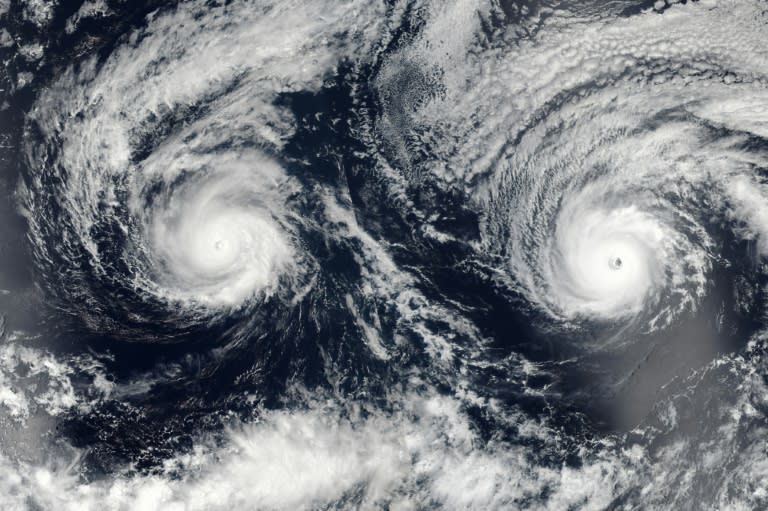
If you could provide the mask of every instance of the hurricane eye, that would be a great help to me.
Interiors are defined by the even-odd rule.
[[[220,155],[216,173],[207,172],[202,166],[199,175],[187,170],[185,181],[179,182],[162,197],[154,197],[151,207],[138,206],[132,213],[142,220],[143,234],[150,242],[142,245],[145,249],[142,255],[148,262],[146,268],[148,285],[146,291],[190,307],[247,306],[273,292],[287,269],[295,264],[296,251],[291,241],[293,235],[288,224],[279,221],[287,206],[274,183],[276,179],[285,189],[287,181],[277,163],[257,154],[244,152],[237,155]],[[144,172],[152,176],[153,168],[147,167]],[[187,166],[195,161],[187,158]],[[249,169],[261,169],[262,173]]]

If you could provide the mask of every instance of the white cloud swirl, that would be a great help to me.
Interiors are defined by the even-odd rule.
[[[47,273],[67,275],[58,286],[90,310],[109,306],[114,285],[134,295],[139,303],[147,299],[168,301],[185,309],[227,309],[252,304],[251,298],[269,296],[283,284],[304,283],[312,265],[302,248],[298,228],[309,221],[294,213],[299,186],[272,156],[294,130],[288,112],[274,104],[278,94],[299,90],[317,90],[326,74],[345,56],[366,51],[351,41],[367,44],[367,31],[376,31],[378,4],[349,1],[331,5],[281,2],[255,9],[241,2],[214,9],[202,2],[190,2],[149,17],[147,28],[137,31],[104,62],[94,59],[66,71],[38,100],[30,121],[27,143],[29,167],[34,170],[20,190],[39,262],[61,269]],[[342,36],[340,27],[355,27]]]
[[[202,173],[170,191],[170,196],[160,198],[150,207],[137,206],[132,213],[143,221],[143,230],[149,239],[146,245],[148,257],[152,264],[150,270],[158,275],[157,292],[173,298],[208,304],[239,304],[256,292],[269,292],[277,283],[277,279],[296,263],[286,219],[275,218],[281,208],[280,187],[285,188],[287,180],[275,162],[258,154],[250,155],[242,153],[228,157],[201,157]],[[179,165],[177,160],[166,164]]]
[[[765,137],[765,73],[768,51],[752,44],[764,35],[760,11],[750,2],[701,2],[628,18],[577,20],[568,16],[530,19],[534,35],[520,42],[500,28],[486,39],[475,37],[481,24],[501,15],[493,2],[478,8],[457,3],[451,10],[435,6],[430,27],[445,27],[462,36],[448,41],[429,30],[388,60],[379,79],[385,111],[377,126],[386,141],[382,150],[397,161],[407,176],[422,176],[468,190],[483,218],[482,240],[475,246],[509,276],[509,284],[550,317],[572,324],[584,320],[610,322],[642,318],[644,327],[651,330],[668,324],[685,311],[694,310],[707,293],[714,262],[721,256],[710,232],[716,222],[726,222],[737,237],[760,238],[765,231],[757,205],[768,199],[755,169],[768,167],[765,153],[747,149],[750,137]],[[392,94],[403,74],[419,74],[413,69],[438,61],[442,73],[408,79],[439,82],[441,92],[425,98],[415,87]],[[409,154],[434,154],[424,161],[413,160]],[[553,14],[543,7],[540,14]]]

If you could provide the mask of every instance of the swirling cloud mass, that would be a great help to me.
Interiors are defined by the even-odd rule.
[[[768,227],[768,13],[759,0],[560,3],[495,0],[212,2],[85,2],[75,7],[27,0],[0,5],[0,50],[7,53],[3,115],[19,121],[2,131],[0,161],[13,162],[7,194],[28,261],[0,253],[0,261],[23,265],[31,278],[3,286],[0,361],[0,508],[61,510],[368,509],[762,509],[768,506],[766,303]]]

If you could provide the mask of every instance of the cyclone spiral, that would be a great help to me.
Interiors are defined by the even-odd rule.
[[[0,503],[2,509],[296,510],[309,509],[764,509],[768,507],[768,421],[768,10],[759,0],[582,0],[290,0],[0,1],[0,118],[13,120],[0,130],[0,166],[13,162],[0,177],[0,205],[11,219],[0,237]]]
[[[703,298],[713,291],[713,273],[729,263],[717,246],[723,228],[741,241],[757,241],[759,254],[734,255],[753,260],[763,254],[766,155],[760,145],[765,141],[765,49],[753,46],[745,54],[742,44],[759,39],[762,15],[741,2],[727,7],[701,2],[663,13],[646,13],[641,24],[632,20],[569,26],[543,28],[533,47],[488,43],[482,66],[476,55],[442,57],[458,69],[441,79],[446,88],[435,101],[426,101],[414,92],[415,113],[402,114],[402,107],[386,98],[388,109],[377,121],[377,128],[388,144],[381,146],[386,158],[408,169],[427,168],[438,180],[478,182],[471,193],[482,218],[482,238],[475,246],[509,277],[508,285],[520,292],[532,306],[563,326],[634,323],[646,333],[669,326],[686,313],[694,315]],[[427,37],[385,66],[379,84],[386,95],[394,85],[389,68],[403,61],[417,62],[431,57],[435,41]],[[414,148],[443,160],[414,161],[405,151]],[[713,12],[721,12],[728,22],[711,27]]]
[[[711,274],[718,258],[712,232],[725,225],[738,239],[764,239],[766,226],[752,213],[765,207],[764,170],[767,164],[764,151],[751,149],[763,136],[765,90],[759,66],[741,70],[739,49],[713,44],[698,61],[708,63],[690,66],[690,44],[684,37],[660,48],[623,48],[611,39],[611,29],[599,45],[611,48],[610,70],[578,78],[574,88],[593,79],[598,86],[586,93],[565,91],[556,111],[544,104],[541,122],[523,128],[515,154],[503,155],[496,169],[499,188],[488,193],[488,240],[503,256],[527,295],[556,319],[614,320],[643,316],[647,330],[669,325],[684,310],[694,311],[704,295],[713,291]],[[572,55],[574,46],[557,48],[562,55]]]
[[[290,4],[269,11],[275,21],[270,32],[257,30],[253,24],[255,13],[242,5],[223,10],[213,21],[200,15],[205,8],[192,3],[181,7],[174,17],[163,17],[148,31],[134,36],[138,41],[100,62],[94,59],[68,71],[39,102],[39,114],[32,115],[27,129],[41,142],[29,145],[27,154],[31,167],[44,160],[44,168],[25,183],[21,193],[30,223],[36,258],[62,280],[55,284],[84,310],[106,311],[116,302],[127,309],[128,322],[156,321],[152,314],[144,318],[144,309],[164,303],[171,316],[215,315],[250,308],[277,294],[288,301],[309,286],[314,264],[302,245],[300,230],[312,228],[311,221],[296,212],[306,191],[274,156],[292,129],[272,102],[281,90],[316,85],[332,55],[346,51],[341,40],[337,47],[319,35],[326,28],[320,23],[304,23],[297,33],[274,36],[290,22]],[[189,23],[193,46],[164,35],[176,23]],[[292,65],[315,53],[319,56],[300,74],[294,74]],[[332,15],[342,24],[344,10],[353,17],[357,6],[341,6]],[[226,20],[231,15],[243,17],[235,27]],[[249,45],[232,46],[239,40],[249,40]],[[165,59],[169,51],[176,57]]]

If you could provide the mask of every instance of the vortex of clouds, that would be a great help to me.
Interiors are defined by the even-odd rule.
[[[431,25],[412,46],[394,54],[382,68],[378,81],[384,112],[375,125],[383,139],[378,148],[408,176],[465,187],[482,219],[482,237],[476,244],[477,252],[507,277],[506,283],[556,324],[636,322],[647,331],[667,326],[686,311],[695,311],[709,291],[715,265],[724,264],[718,245],[722,225],[739,240],[757,240],[762,254],[768,227],[764,214],[768,201],[763,172],[768,166],[768,155],[759,147],[766,137],[766,51],[763,45],[764,13],[752,2],[700,2],[627,18],[583,20],[564,11],[543,21],[546,8],[523,22],[531,37],[523,39],[488,21],[505,16],[492,1],[478,12],[461,3],[449,8],[435,6]],[[426,97],[417,86],[400,91],[400,83],[425,84],[437,80],[441,93]],[[429,62],[440,68],[441,74],[418,71]],[[476,38],[482,26],[491,31],[488,39]],[[416,153],[436,156],[420,161],[409,156]],[[442,37],[448,29],[454,35],[449,42]]]
[[[579,206],[570,203],[558,220],[553,244],[542,257],[550,259],[544,268],[556,306],[567,314],[597,315],[607,317],[636,313],[642,309],[646,301],[655,298],[660,280],[664,278],[665,263],[669,261],[673,270],[677,255],[667,242],[675,234],[669,232],[650,215],[633,206],[606,211],[597,208],[587,212],[569,210]]]
[[[465,188],[482,221],[476,253],[548,320],[634,322],[650,330],[668,324],[696,307],[707,291],[713,266],[722,264],[715,224],[742,240],[756,240],[760,257],[768,254],[768,189],[764,178],[768,157],[760,147],[768,137],[765,17],[759,3],[703,1],[624,19],[581,18],[560,12],[540,24],[524,42],[499,31],[485,38],[491,3],[473,1],[429,4],[419,11],[428,17],[422,34],[404,43],[391,63],[411,62],[414,73],[435,64],[441,93],[410,98],[417,88],[392,95],[401,102],[377,119],[377,128],[406,175],[420,174]],[[316,88],[324,70],[344,54],[368,50],[336,43],[329,34],[379,17],[362,2],[276,4],[255,15],[235,4],[221,19],[202,2],[154,20],[149,31],[132,38],[109,60],[69,71],[42,96],[31,116],[28,154],[33,173],[19,192],[29,216],[36,259],[54,275],[61,267],[74,295],[101,306],[110,301],[83,277],[106,283],[115,275],[119,288],[195,311],[201,306],[218,310],[254,303],[252,296],[271,293],[301,276],[312,263],[302,247],[300,232],[308,220],[297,215],[296,196],[305,190],[271,154],[291,132],[291,121],[272,103],[278,91]],[[359,501],[393,508],[502,509],[530,506],[563,508],[635,505],[653,509],[689,506],[705,485],[720,507],[764,508],[764,494],[743,489],[766,487],[760,430],[750,429],[761,417],[765,393],[759,366],[747,361],[727,369],[744,404],[723,405],[710,415],[712,442],[678,441],[656,458],[635,434],[630,445],[615,438],[578,448],[579,463],[551,463],[565,457],[563,437],[544,420],[528,421],[489,403],[486,411],[515,426],[523,442],[481,438],[462,405],[401,397],[416,408],[400,421],[373,413],[368,424],[335,423],[333,411],[275,414],[261,424],[232,435],[233,452],[217,448],[201,462],[183,453],[179,462],[188,479],[170,471],[87,483],[33,468],[4,486],[3,497],[25,503],[37,500],[63,509],[98,508],[111,498],[114,507],[186,509],[262,505],[276,509],[313,509],[320,505],[359,508]],[[712,472],[690,469],[707,466],[739,486],[713,485]],[[487,406],[471,392],[458,391],[474,407]],[[377,85],[398,74],[385,66]],[[418,173],[415,154],[428,155]],[[389,281],[394,272],[378,273],[375,278]],[[296,480],[304,480],[299,491],[289,491]],[[695,464],[680,455],[695,451]]]
[[[536,154],[522,164],[515,156],[510,163],[523,171],[512,180],[530,180],[524,190],[503,188],[501,194],[491,200],[492,207],[501,208],[500,200],[513,201],[523,207],[515,217],[500,209],[493,211],[494,218],[504,222],[508,233],[503,250],[510,268],[531,300],[554,317],[569,321],[582,319],[608,321],[644,317],[649,328],[665,325],[684,310],[693,310],[707,290],[707,280],[715,255],[712,250],[713,242],[706,227],[710,212],[699,209],[698,198],[712,191],[707,189],[707,177],[713,172],[706,158],[689,158],[688,154],[702,154],[699,144],[707,138],[706,129],[673,122],[644,133],[634,122],[643,116],[631,116],[628,124],[614,124],[612,128],[631,135],[623,139],[606,134],[599,114],[593,112],[591,118],[571,118],[565,126],[576,135],[566,144],[552,143],[550,138],[535,149]],[[557,123],[563,122],[558,113],[553,115]],[[738,155],[733,152],[734,164],[738,167]]]
[[[138,204],[133,212],[141,221],[142,231],[148,239],[144,246],[149,266],[146,273],[158,275],[154,280],[154,291],[173,299],[213,305],[237,305],[256,293],[267,293],[275,286],[280,275],[295,264],[294,249],[290,239],[290,226],[277,216],[281,208],[280,181],[285,179],[276,163],[261,155],[240,154],[229,158],[220,155],[199,157],[195,163],[201,169],[196,176],[166,192],[164,197],[153,197],[152,206]],[[168,165],[180,164],[178,157],[172,162],[163,162]]]
[[[81,306],[80,314],[107,317],[114,306],[125,308],[129,318],[139,318],[158,303],[177,313],[222,312],[257,305],[277,292],[287,299],[309,284],[314,264],[302,243],[300,230],[312,227],[312,219],[296,213],[307,187],[288,175],[285,162],[279,160],[280,149],[294,129],[289,112],[274,104],[278,94],[320,88],[323,78],[344,56],[364,54],[368,31],[375,31],[379,5],[353,1],[328,5],[283,2],[257,9],[239,2],[213,8],[202,2],[190,2],[149,17],[147,26],[134,33],[103,62],[95,58],[68,69],[40,96],[29,118],[25,146],[30,171],[18,193],[29,220],[35,256],[51,282],[47,282],[66,303]],[[346,37],[335,36],[341,27],[355,26]]]

